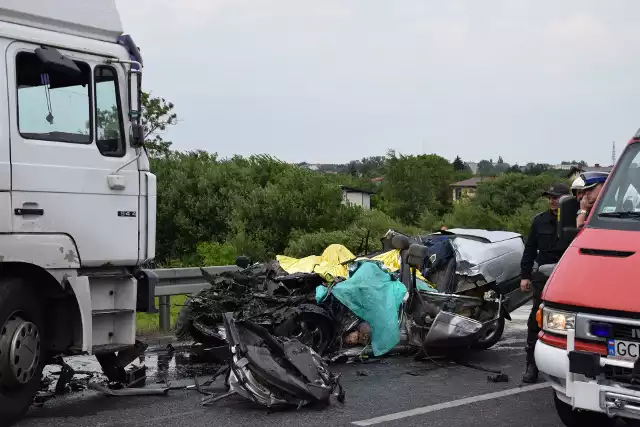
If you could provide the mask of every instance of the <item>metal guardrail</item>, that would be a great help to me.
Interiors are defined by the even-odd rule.
[[[171,296],[180,295],[189,295],[197,292],[210,286],[209,282],[204,278],[200,268],[170,268],[166,269],[156,269],[152,271],[157,275],[158,279],[155,290],[155,294],[159,299],[159,326],[161,331],[166,332],[171,329],[170,318]],[[206,272],[213,275],[228,271],[237,271],[241,269],[235,265],[227,265],[225,266],[212,266],[203,268]]]

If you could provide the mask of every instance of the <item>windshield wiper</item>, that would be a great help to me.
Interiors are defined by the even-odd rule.
[[[613,212],[601,213],[597,216],[601,217],[620,218],[640,218],[640,212],[632,211],[620,211],[618,212]]]

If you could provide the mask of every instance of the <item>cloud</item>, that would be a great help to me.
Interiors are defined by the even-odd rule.
[[[183,122],[169,133],[177,148],[201,148],[230,155],[242,148],[242,153],[267,152],[288,160],[341,161],[384,153],[388,147],[409,153],[425,148],[451,158],[458,154],[469,161],[501,155],[509,162],[570,157],[579,149],[588,161],[604,163],[610,154],[610,140],[623,141],[635,131],[640,110],[635,101],[640,93],[640,46],[636,41],[634,17],[640,13],[640,3],[633,0],[606,2],[587,0],[487,0],[479,1],[369,0],[140,0],[128,3],[117,0],[126,28],[142,48],[145,59],[144,88],[173,101]]]
[[[594,48],[598,49],[610,47],[613,40],[612,34],[604,23],[591,14],[584,13],[554,20],[548,25],[547,36],[557,43],[570,46],[576,49],[583,49],[590,50]]]

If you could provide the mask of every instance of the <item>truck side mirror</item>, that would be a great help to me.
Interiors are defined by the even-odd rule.
[[[141,119],[141,75],[140,71],[132,68],[129,72],[129,104],[130,108],[129,113],[129,117],[131,121],[136,123],[140,123]]]
[[[579,231],[576,225],[577,212],[579,208],[579,201],[573,196],[562,196],[559,201],[558,206],[558,215],[557,232],[559,240],[566,242],[570,242],[575,238]]]
[[[134,122],[131,126],[130,142],[132,147],[137,148],[144,146],[144,131],[143,126],[139,124]]]

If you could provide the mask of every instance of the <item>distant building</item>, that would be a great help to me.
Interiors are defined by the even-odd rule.
[[[581,166],[578,165],[576,164],[558,164],[560,165],[556,165],[552,166],[553,169],[558,170],[565,170],[569,171],[573,168],[577,168]]]
[[[478,170],[478,163],[474,162],[466,162],[467,166],[469,167],[473,174],[476,174]]]
[[[468,179],[451,184],[453,196],[453,201],[459,201],[465,198],[474,197],[476,189],[478,184],[488,178],[478,177],[474,177],[469,179]]]
[[[319,165],[315,164],[311,164],[304,162],[297,165],[299,166],[299,167],[308,169],[314,171],[318,171],[319,169]]]
[[[596,164],[593,166],[584,166],[574,165],[570,168],[567,177],[573,180],[577,178],[582,172],[611,172],[614,166],[601,166],[600,164]]]
[[[371,210],[371,195],[375,193],[370,191],[346,186],[341,186],[342,191],[343,195],[343,203],[353,205],[359,206],[366,210]]]

